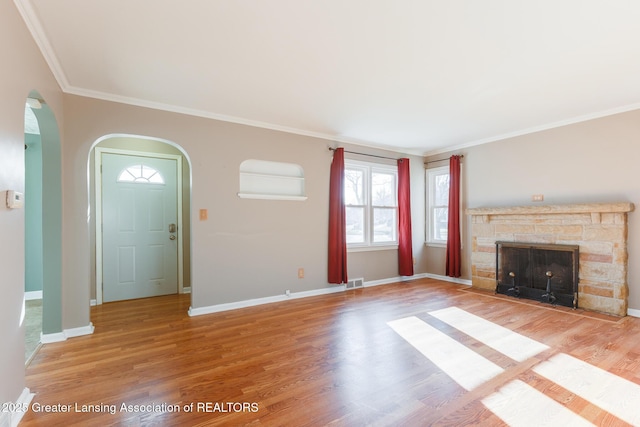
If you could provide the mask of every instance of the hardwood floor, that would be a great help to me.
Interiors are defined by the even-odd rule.
[[[106,304],[91,308],[95,334],[43,346],[26,370],[26,383],[36,395],[20,426],[104,426],[108,425],[227,426],[417,426],[506,425],[505,421],[488,409],[490,395],[498,409],[515,413],[521,425],[554,425],[555,404],[596,425],[631,425],[625,411],[607,400],[615,396],[631,398],[640,386],[640,319],[627,317],[621,319],[497,296],[429,279],[294,300],[190,318],[187,314],[191,299],[188,294]],[[452,360],[452,370],[466,364],[456,358],[470,350],[498,367],[500,373],[467,391],[387,323],[414,316],[443,343],[454,341],[465,346],[464,352],[454,351],[443,355]],[[435,317],[435,310],[456,307],[549,347],[520,362],[476,338],[473,331],[462,331]],[[590,399],[593,387],[570,383],[575,376],[550,380],[553,363],[565,363],[568,355],[616,375],[601,386],[607,395]],[[533,400],[549,410],[533,416],[525,407],[539,391],[557,403]],[[589,370],[583,371],[587,379],[601,374]],[[427,344],[425,352],[446,350]],[[622,392],[612,389],[623,377]],[[157,407],[122,407],[153,404]],[[55,409],[70,409],[70,412],[50,412]]]

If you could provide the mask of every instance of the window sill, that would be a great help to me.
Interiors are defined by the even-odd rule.
[[[359,252],[378,251],[393,250],[397,250],[399,245],[395,244],[390,245],[368,246],[361,246],[347,247],[347,252]]]
[[[425,242],[425,246],[429,247],[433,247],[446,249],[447,245],[446,243],[432,242]],[[461,244],[461,250],[464,250],[464,246],[465,245]]]
[[[429,247],[446,248],[447,246],[447,244],[446,243],[436,242],[425,242],[425,246]]]

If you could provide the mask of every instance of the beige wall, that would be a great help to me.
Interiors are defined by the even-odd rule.
[[[637,160],[640,156],[640,111],[634,111],[469,148],[464,149],[463,184],[467,190],[463,191],[464,207],[486,207],[535,204],[531,201],[532,194],[544,194],[544,203],[555,204],[582,202],[609,202],[630,201],[640,208],[640,170],[637,165]],[[629,216],[629,309],[640,310],[640,305],[640,233],[640,212],[631,212]],[[464,245],[463,254],[464,278],[470,279],[470,246],[471,236],[469,218],[463,215],[463,231]],[[432,249],[443,259],[444,249]],[[441,266],[429,266],[431,272],[436,273],[435,269]],[[448,156],[442,154],[427,159],[440,158]]]
[[[195,308],[283,294],[288,288],[292,293],[329,287],[326,270],[327,257],[328,189],[331,154],[328,141],[297,135],[68,95],[65,99],[65,110],[68,120],[65,132],[64,185],[73,187],[82,176],[86,177],[87,160],[92,144],[104,135],[119,133],[147,136],[171,141],[179,145],[191,159],[192,177],[192,304]],[[237,195],[240,163],[248,158],[300,164],[304,169],[307,201],[283,201],[240,199]],[[90,259],[88,228],[71,215],[64,219],[74,230],[74,239],[65,242],[66,264],[75,266],[65,301],[70,312],[89,298]],[[352,277],[364,277],[366,281],[397,277],[397,250],[349,255],[349,272]],[[414,203],[412,209],[414,216],[414,249],[419,268],[423,263],[421,252],[424,232],[424,190],[421,158],[414,156],[412,166]],[[88,201],[87,190],[69,192],[66,202],[78,212],[85,212]],[[66,315],[67,327],[86,325],[88,320],[82,310]],[[346,149],[398,157],[397,153],[352,146]],[[209,209],[209,219],[203,222],[198,219],[198,209]],[[305,279],[297,279],[298,268],[305,268]]]
[[[4,200],[6,190],[24,191],[24,107],[26,98],[31,90],[37,90],[44,98],[62,127],[62,93],[12,2],[3,0],[0,4],[0,56],[2,65],[0,69],[0,100],[0,237],[0,286],[2,293],[0,300],[0,340],[2,347],[0,354],[0,403],[14,401],[18,398],[24,387],[24,328],[20,324],[24,287],[24,209],[12,210],[7,209]],[[6,414],[0,413],[0,420]]]

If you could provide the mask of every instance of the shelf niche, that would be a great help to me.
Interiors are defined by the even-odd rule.
[[[244,160],[240,165],[239,174],[239,188],[238,197],[245,199],[290,200],[301,201],[306,200],[304,170],[300,165],[289,163],[267,161],[252,159]]]

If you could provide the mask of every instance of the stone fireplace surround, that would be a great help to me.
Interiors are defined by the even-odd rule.
[[[615,203],[600,203],[479,208],[466,209],[466,214],[471,216],[472,226],[472,286],[481,289],[494,290],[496,286],[496,241],[522,242],[579,245],[579,308],[620,316],[626,316],[628,291],[627,276],[628,257],[627,253],[628,213],[634,211],[634,204],[627,202]]]

